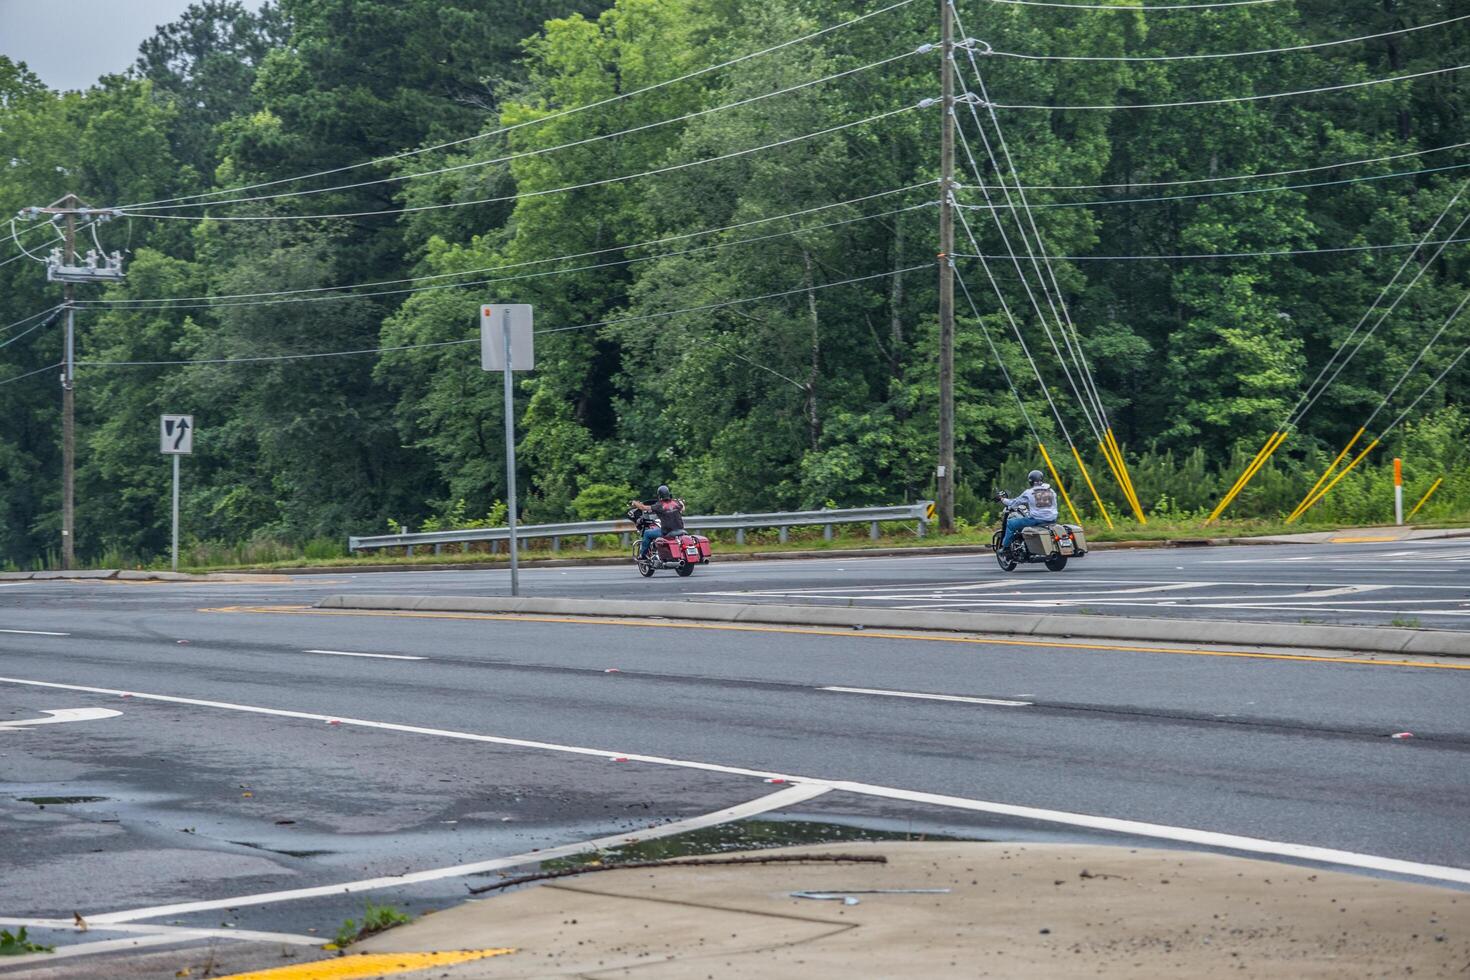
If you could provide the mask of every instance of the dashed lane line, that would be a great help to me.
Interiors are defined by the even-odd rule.
[[[0,633],[6,634],[44,636],[61,637],[66,637],[71,635],[70,633],[33,630],[9,629],[0,629]]]
[[[303,652],[307,653],[348,657],[382,659],[408,661],[419,661],[429,659],[423,656],[399,655],[355,652],[321,649],[308,649]]]
[[[1031,706],[1032,702],[1013,700],[967,696],[898,691],[838,686],[824,686],[816,689],[831,692],[864,695],[977,704],[995,706],[1018,707]]]
[[[752,806],[766,811],[792,805],[798,799],[833,791],[967,810],[1012,818],[1181,843],[1414,877],[1470,886],[1470,868],[1431,864],[1356,852],[1127,819],[945,795],[860,782],[758,770],[715,763],[633,753],[622,754],[603,749],[393,723],[258,706],[25,679],[0,677],[0,683],[119,696],[125,693],[136,699],[338,724],[593,757],[758,778],[772,784],[791,783],[790,788],[730,809],[681,823],[711,826],[738,818]],[[132,921],[213,908],[284,901],[293,898],[374,889],[515,866],[598,847],[613,847],[649,833],[637,833],[472,864],[343,884],[219,900],[136,909],[87,917],[100,923]]]
[[[422,611],[323,609],[306,606],[231,606],[204,608],[200,612],[340,616],[503,622],[516,622],[628,627],[648,629],[692,629],[732,632],[785,634],[853,639],[909,641],[968,645],[1034,648],[1063,651],[1116,652],[1268,660],[1309,663],[1344,664],[1379,667],[1403,667],[1452,670],[1470,670],[1470,664],[1258,652],[1058,641],[945,634],[902,633],[870,630],[831,629],[744,624],[661,621],[591,617],[565,617],[522,614],[464,613]]]

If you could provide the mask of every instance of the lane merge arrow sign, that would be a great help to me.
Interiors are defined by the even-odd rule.
[[[121,711],[111,709],[90,707],[83,708],[46,710],[41,713],[47,717],[0,721],[0,731],[15,730],[35,726],[80,721],[97,720],[120,716]]]
[[[192,444],[194,428],[192,415],[162,415],[160,426],[160,453],[175,455],[192,454]]]

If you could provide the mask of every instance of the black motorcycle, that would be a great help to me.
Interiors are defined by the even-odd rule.
[[[1087,553],[1085,534],[1082,526],[1057,523],[1023,527],[1013,538],[1009,547],[1003,551],[1001,547],[1008,519],[1013,516],[1027,516],[1028,508],[1024,501],[1019,501],[1014,505],[1004,507],[999,528],[993,534],[992,545],[999,567],[1006,572],[1014,571],[1019,564],[1042,563],[1052,572],[1062,571],[1070,559],[1084,557]],[[998,491],[995,498],[1001,502],[1010,495]]]

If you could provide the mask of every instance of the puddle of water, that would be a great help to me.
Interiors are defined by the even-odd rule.
[[[768,820],[752,819],[725,824],[664,838],[648,840],[602,852],[593,852],[542,862],[542,870],[561,870],[591,864],[613,864],[631,861],[663,860],[673,858],[805,845],[849,842],[927,840],[963,840],[968,838],[887,830],[847,824],[800,820]]]
[[[65,805],[93,803],[106,801],[110,798],[103,796],[40,796],[36,797],[23,797],[17,798],[23,802],[29,802],[43,807],[49,805]]]

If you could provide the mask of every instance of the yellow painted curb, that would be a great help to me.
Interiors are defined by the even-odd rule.
[[[1329,543],[1337,543],[1342,544],[1349,543],[1392,542],[1403,540],[1400,536],[1368,536],[1336,537],[1329,539]]]
[[[513,948],[474,949],[433,952],[379,953],[359,954],[307,963],[297,964],[229,976],[221,980],[353,980],[390,975],[473,961],[513,953]]]

